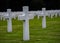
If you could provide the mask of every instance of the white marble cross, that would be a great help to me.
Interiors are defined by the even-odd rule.
[[[0,20],[4,19],[3,18],[0,14]]]
[[[46,15],[45,10],[47,9],[43,8],[42,9],[43,14],[42,21],[42,28],[46,28]]]
[[[6,19],[7,19],[7,30],[8,32],[12,32],[12,22],[11,13],[11,9],[7,9],[7,13],[8,15]]]
[[[29,40],[30,39],[29,32],[29,16],[28,18],[29,14],[28,16],[29,7],[28,6],[24,6],[23,9],[23,14],[25,14],[24,18],[23,29],[23,40]]]
[[[23,24],[23,40],[26,40],[24,41],[29,40],[30,40],[29,29],[29,19],[33,19],[34,17],[34,15],[33,14],[29,14],[29,7],[28,6],[24,6],[23,9],[23,14],[19,15],[18,16],[18,20],[23,20],[24,21]]]

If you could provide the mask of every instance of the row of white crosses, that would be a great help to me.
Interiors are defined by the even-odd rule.
[[[18,12],[12,12],[11,9],[7,9],[7,12],[0,12],[0,19],[1,19],[3,18],[7,20],[7,30],[8,32],[12,32],[12,18],[15,18],[18,17],[18,20],[23,20],[24,22],[23,22],[23,40],[30,40],[30,36],[29,36],[29,19],[33,19],[35,15],[37,15],[39,19],[39,16],[42,16],[42,28],[46,28],[46,16],[49,16],[50,17],[50,14],[52,18],[54,14],[57,16],[57,13],[60,13],[60,10],[47,10],[45,8],[42,8],[42,11],[29,11],[29,7],[28,6],[25,6],[23,7],[23,12],[19,11]],[[55,13],[56,13],[56,14]]]
[[[45,13],[47,13],[45,15],[49,17],[53,18],[54,14],[56,18],[59,14],[60,17],[60,10],[46,10],[46,8],[42,8],[42,10],[45,9]],[[37,16],[38,14],[38,20],[40,15],[41,17],[43,15],[42,12],[44,11],[38,11],[37,14],[38,12]]]
[[[11,9],[7,9],[7,12],[0,12],[0,16],[7,20],[7,30],[8,32],[12,32],[12,18],[14,17],[14,19],[17,15],[18,19],[19,20],[23,20],[24,21],[23,24],[23,40],[29,40],[30,39],[29,36],[29,19],[33,19],[34,17],[34,15],[28,14],[28,12],[29,8],[26,6],[23,7],[23,12],[17,12],[19,13],[15,12],[11,12]],[[15,14],[16,15],[14,15],[14,14]]]

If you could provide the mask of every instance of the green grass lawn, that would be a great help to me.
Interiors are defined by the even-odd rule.
[[[12,22],[13,28],[13,32],[9,33],[7,31],[7,21],[1,21],[0,19],[0,43],[60,43],[60,17],[54,18],[56,17],[52,18],[52,19],[47,17],[46,21],[47,19],[47,28],[43,29],[42,26],[42,17],[40,17],[39,21],[36,16],[34,19],[30,20],[30,40],[28,41],[23,41],[23,21],[14,20],[13,18]]]

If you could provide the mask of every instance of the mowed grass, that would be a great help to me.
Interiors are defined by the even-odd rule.
[[[60,17],[55,18],[55,17],[51,19],[52,18],[47,17],[46,22],[47,20],[47,27],[43,29],[42,26],[42,17],[39,18],[41,19],[37,19],[37,17],[33,18],[35,19],[30,20],[29,25],[30,23],[30,28],[29,26],[30,30],[30,40],[28,41],[23,41],[23,21],[20,21],[19,19],[19,21],[15,19],[16,20],[12,19],[12,27],[13,25],[12,29],[13,27],[13,32],[9,33],[7,31],[7,21],[1,21],[0,19],[0,43],[60,43]]]

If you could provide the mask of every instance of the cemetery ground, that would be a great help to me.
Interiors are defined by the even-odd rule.
[[[46,28],[42,28],[42,18],[41,16],[39,20],[35,15],[35,18],[29,21],[30,27],[29,25],[30,31],[30,40],[28,41],[23,41],[23,21],[19,20],[19,22],[16,18],[15,21],[13,18],[12,21],[12,26],[13,32],[9,32],[11,33],[7,32],[7,21],[2,21],[4,20],[1,21],[0,19],[0,43],[60,43],[60,17],[53,17],[52,19],[48,17],[47,16],[46,22],[47,20],[47,27]]]

